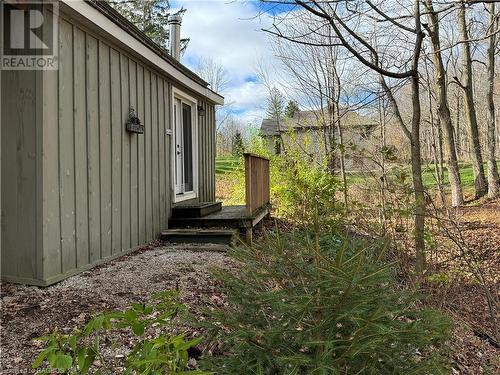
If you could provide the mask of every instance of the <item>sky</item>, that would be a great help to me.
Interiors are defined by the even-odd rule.
[[[182,21],[181,38],[189,37],[190,41],[187,49],[181,60],[188,67],[195,69],[200,58],[210,58],[226,68],[229,80],[229,84],[222,94],[225,98],[226,102],[231,103],[230,111],[246,124],[251,123],[258,126],[264,114],[267,91],[256,75],[256,67],[259,61],[272,62],[273,56],[268,40],[269,36],[260,30],[271,24],[271,14],[287,11],[287,6],[271,7],[264,7],[259,1],[209,0],[201,1],[185,0],[170,1],[172,9],[183,7],[187,9]]]

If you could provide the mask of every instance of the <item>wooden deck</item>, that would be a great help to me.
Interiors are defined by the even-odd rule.
[[[260,222],[265,217],[269,215],[270,211],[270,206],[266,205],[257,210],[251,215],[247,215],[247,207],[244,205],[237,205],[233,206],[222,206],[222,210],[202,217],[192,218],[185,217],[181,218],[171,218],[169,221],[169,228],[236,228],[244,231],[247,241],[251,241],[252,232],[252,228]]]
[[[245,233],[246,242],[252,242],[252,228],[264,219],[270,212],[270,190],[269,159],[249,153],[245,153],[245,205],[222,206],[215,202],[207,202],[195,204],[194,206],[184,206],[180,205],[172,211],[172,216],[169,220],[169,228],[179,228],[184,229],[183,235],[187,236],[191,235],[185,230],[199,228],[210,228],[215,229],[236,228]],[[179,235],[179,231],[173,234]]]

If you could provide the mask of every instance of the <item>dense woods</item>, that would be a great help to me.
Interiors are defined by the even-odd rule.
[[[446,158],[451,190],[451,206],[457,207],[464,202],[459,172],[457,148],[462,150],[461,156],[471,160],[474,172],[475,198],[479,198],[488,193],[493,198],[498,190],[497,165],[491,156],[488,187],[483,162],[483,155],[495,153],[498,137],[495,133],[494,69],[498,16],[495,5],[465,1],[434,4],[432,1],[410,2],[333,1],[325,3],[296,1],[297,8],[282,16],[277,16],[273,26],[265,30],[277,39],[278,57],[297,79],[296,91],[308,93],[310,103],[320,110],[322,125],[330,131],[329,148],[333,151],[332,143],[342,145],[342,126],[349,128],[348,123],[342,125],[336,110],[341,102],[345,111],[358,110],[354,105],[370,107],[370,102],[387,102],[391,119],[391,127],[398,126],[409,144],[410,152],[403,156],[410,158],[415,206],[414,219],[416,262],[417,272],[423,272],[425,265],[424,233],[425,199],[422,178],[422,161],[434,161],[437,168],[441,168]],[[449,99],[452,85],[456,86],[453,93],[463,105],[457,106],[455,115],[457,122],[453,128]],[[488,103],[488,114],[481,122],[481,133],[478,119],[479,95]],[[467,153],[463,152],[463,146],[456,142],[454,133],[461,132],[462,121],[467,125],[465,138]],[[365,72],[366,87],[351,87],[353,81],[359,80],[359,71]],[[439,189],[443,191],[441,171],[437,171]],[[345,100],[354,94],[359,99],[353,104]],[[340,75],[337,68],[339,62],[345,66]],[[308,74],[321,80],[306,80]],[[437,154],[434,158],[425,150],[431,150]],[[342,152],[337,152],[340,156],[342,173]],[[311,86],[304,91],[304,83]]]
[[[483,224],[498,221],[498,158],[499,80],[496,70],[500,61],[498,39],[500,10],[494,1],[429,1],[414,2],[368,1],[263,1],[271,10],[278,6],[291,6],[287,12],[277,12],[270,27],[265,28],[277,62],[256,68],[268,93],[267,110],[260,135],[249,136],[248,146],[272,158],[272,196],[277,215],[293,222],[292,227],[308,222],[313,231],[328,232],[330,227],[313,219],[314,215],[335,218],[352,232],[390,241],[399,274],[411,284],[410,290],[424,290],[434,296],[433,283],[442,276],[465,298],[465,291],[477,282],[482,296],[476,307],[483,310],[490,335],[498,343],[498,251],[498,243],[485,240],[480,232],[468,231],[467,211],[474,208]],[[218,195],[231,200],[241,198],[240,182],[223,171]],[[464,319],[466,307],[455,308],[455,319]],[[466,272],[470,277],[452,276],[455,272]],[[494,235],[496,239],[498,227],[492,224]],[[269,133],[269,124],[273,124],[274,134]]]

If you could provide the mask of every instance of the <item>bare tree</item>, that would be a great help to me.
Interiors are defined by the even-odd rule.
[[[434,9],[433,0],[425,0],[424,3],[427,13],[428,25],[427,29],[429,34],[433,52],[432,57],[435,75],[435,89],[437,96],[437,107],[440,124],[444,129],[444,138],[447,150],[447,163],[451,190],[452,206],[456,207],[463,204],[463,194],[461,184],[452,123],[448,100],[448,94],[446,78],[446,73],[443,62],[441,50],[440,31],[438,18],[438,14]]]
[[[343,136],[343,131],[341,121],[342,115],[340,109],[341,81],[339,73],[337,67],[337,59],[333,51],[334,46],[329,49],[330,53],[330,60],[332,65],[332,69],[334,86],[334,96],[331,104],[332,108],[330,111],[334,113],[334,121],[336,125],[340,150],[339,160],[340,162],[340,169],[343,186],[344,204],[346,212],[348,211],[348,192],[344,150],[345,150],[345,146]]]
[[[370,1],[332,2],[297,0],[293,2],[327,24],[336,38],[338,43],[353,55],[355,59],[379,75],[382,88],[391,105],[397,121],[410,141],[413,184],[415,203],[415,230],[416,270],[417,274],[422,274],[425,268],[425,243],[424,239],[425,223],[425,209],[424,188],[422,178],[420,135],[421,111],[419,86],[420,78],[418,69],[424,35],[422,31],[420,1],[415,1],[410,11],[403,7],[400,14],[395,14],[396,7],[391,6],[391,9],[383,9]],[[402,53],[392,55],[390,49],[387,34],[384,46],[372,44],[373,38],[366,37],[366,28],[371,26],[363,15],[371,21],[375,18],[384,23],[386,27],[391,27],[399,40],[405,39],[404,45],[400,47],[400,51],[409,51],[405,60],[401,58]],[[392,90],[387,79],[406,79],[410,81],[412,96],[412,114],[408,126],[402,116]],[[282,32],[279,22],[275,22],[267,31],[279,37],[299,43],[310,45],[310,41],[303,41],[303,35],[287,35]],[[406,20],[404,24],[399,21],[402,17],[414,20],[410,26]],[[309,30],[309,35],[314,34],[316,30]]]
[[[210,89],[218,93],[223,94],[228,87],[230,80],[229,74],[223,65],[211,58],[204,57],[200,59],[195,69],[196,73],[209,84]],[[223,134],[232,130],[234,123],[230,118],[231,111],[230,110],[232,103],[226,100],[223,106],[216,106],[215,108],[217,140],[220,147],[217,147],[217,153],[223,154],[227,152],[227,134]]]
[[[274,136],[275,142],[275,147],[278,154],[282,150],[286,152],[286,147],[283,141],[282,131],[284,131],[282,121],[285,115],[286,101],[286,97],[278,87],[275,78],[271,75],[276,72],[271,73],[268,66],[261,60],[256,63],[255,71],[260,81],[266,89],[267,93],[265,108],[266,117],[275,121],[277,126],[276,133],[278,133]]]
[[[229,114],[225,119],[224,123],[221,128],[216,134],[216,147],[218,156],[225,156],[232,153],[233,149],[233,141],[238,131],[244,139],[248,138],[248,126],[243,121],[233,114]]]
[[[277,39],[273,45],[274,52],[277,58],[283,65],[283,69],[290,74],[288,78],[283,84],[289,93],[296,93],[306,107],[312,109],[313,117],[316,124],[307,124],[310,126],[318,126],[322,132],[322,136],[321,143],[324,154],[329,161],[329,165],[333,168],[334,128],[333,113],[329,110],[333,108],[332,102],[334,97],[333,90],[333,85],[334,78],[330,68],[331,64],[327,58],[325,49],[320,46],[312,46],[298,45],[283,40]],[[298,26],[302,29],[305,24]]]
[[[429,117],[428,122],[430,126],[430,135],[429,146],[430,150],[429,155],[432,154],[434,165],[435,176],[439,192],[440,199],[443,206],[446,206],[446,199],[444,190],[443,151],[443,141],[442,132],[441,117],[439,116],[435,120],[433,103],[435,95],[432,90],[429,74],[427,60],[425,63],[428,104]],[[451,116],[450,118],[450,124],[451,122]]]
[[[223,65],[211,58],[204,57],[200,59],[195,70],[197,74],[201,77],[208,83],[210,88],[214,91],[218,93],[222,93],[227,87],[230,81],[228,73]]]
[[[488,115],[487,122],[487,148],[488,154],[487,158],[488,172],[488,197],[493,198],[500,196],[500,182],[498,170],[496,162],[496,139],[495,132],[496,128],[495,117],[494,89],[495,75],[495,54],[497,43],[496,35],[494,32],[497,27],[499,14],[496,13],[495,3],[493,2],[488,5],[489,19],[489,26],[486,32],[492,35],[489,38],[489,44],[487,54],[488,91],[487,92]]]
[[[483,196],[487,193],[487,184],[484,171],[479,134],[476,108],[474,100],[472,60],[470,46],[468,25],[466,19],[466,10],[465,1],[461,0],[458,6],[458,21],[461,38],[461,50],[463,82],[461,82],[457,76],[453,78],[462,89],[465,97],[465,112],[469,129],[469,134],[472,147],[472,161],[475,180],[475,195],[476,199]]]
[[[322,145],[322,150],[330,173],[336,173],[337,155],[344,192],[344,202],[346,210],[348,206],[347,191],[347,180],[345,166],[344,144],[342,123],[349,111],[349,106],[340,104],[342,92],[341,80],[347,61],[347,56],[340,56],[340,46],[335,45],[331,30],[327,29],[321,39],[322,46],[318,42],[318,35],[311,39],[309,45],[298,44],[278,38],[274,40],[274,49],[276,56],[290,75],[288,86],[313,111],[310,120],[315,123],[306,124],[317,130],[317,134],[322,134],[316,141]],[[306,33],[308,28],[314,27],[315,19],[303,17],[303,23],[288,25],[295,31]]]

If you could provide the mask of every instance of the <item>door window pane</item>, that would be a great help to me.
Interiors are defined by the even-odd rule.
[[[176,98],[174,104],[174,144],[175,172],[175,194],[182,194],[183,190],[183,162],[182,164],[183,157],[182,126],[181,121],[182,117],[181,108],[182,107],[181,100]]]
[[[192,118],[191,113],[192,109],[190,105],[182,103],[182,123],[184,163],[184,192],[193,191],[193,151]]]

